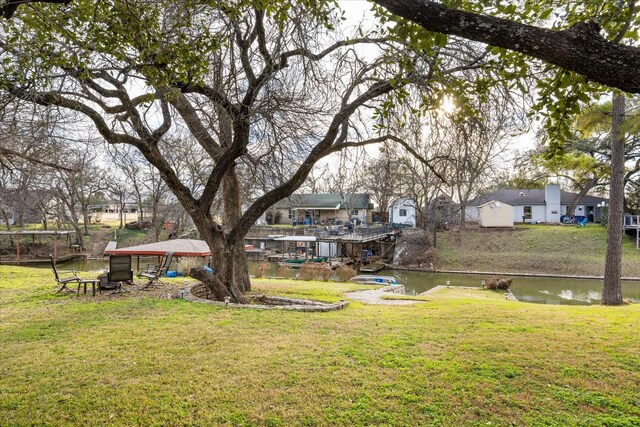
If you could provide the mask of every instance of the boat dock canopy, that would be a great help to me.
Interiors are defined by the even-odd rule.
[[[206,242],[202,240],[188,239],[177,239],[171,240],[134,246],[114,249],[104,251],[104,255],[118,254],[143,255],[152,256],[154,255],[159,256],[172,252],[175,257],[205,257],[210,255],[210,250]]]
[[[283,241],[304,242],[315,242],[316,240],[316,236],[287,236],[283,237],[276,238],[273,240],[279,241]]]
[[[103,256],[106,255],[117,248],[117,241],[109,241],[104,251],[103,252]]]

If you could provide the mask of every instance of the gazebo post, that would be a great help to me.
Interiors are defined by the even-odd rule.
[[[20,258],[20,235],[18,235],[16,247],[17,255],[17,259],[19,262]]]

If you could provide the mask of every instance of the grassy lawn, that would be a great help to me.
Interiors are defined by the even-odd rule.
[[[606,228],[591,224],[585,227],[540,225],[519,225],[514,228],[505,230],[470,228],[462,233],[462,245],[457,241],[457,237],[449,232],[439,233],[437,244],[437,269],[448,270],[465,270],[538,273],[542,272],[558,274],[591,275],[601,276],[604,271],[604,262],[606,247]],[[625,237],[623,241],[623,276],[640,277],[640,250],[635,249],[635,242]]]
[[[50,273],[35,269],[0,266],[0,425],[256,425],[260,426],[385,425],[640,425],[640,339],[640,305],[629,305],[617,308],[548,306],[506,301],[501,294],[451,288],[428,296],[429,301],[407,306],[368,306],[354,303],[341,312],[306,313],[223,308],[171,300],[115,296],[100,300],[87,296],[54,296]],[[253,285],[260,292],[333,301],[343,298],[342,293],[362,285],[260,280]]]

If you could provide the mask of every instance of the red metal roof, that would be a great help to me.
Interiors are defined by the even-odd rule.
[[[143,255],[153,256],[151,255],[164,255],[171,252],[177,257],[205,257],[210,255],[210,249],[205,241],[192,239],[176,239],[171,240],[134,246],[114,249],[105,251],[105,255],[118,254]]]

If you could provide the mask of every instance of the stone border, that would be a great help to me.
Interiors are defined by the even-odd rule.
[[[196,288],[205,286],[202,283],[198,282],[185,286],[182,298],[190,302],[194,302],[217,305],[235,308],[243,308],[265,310],[289,310],[305,312],[325,312],[341,310],[345,308],[349,303],[347,301],[341,300],[335,303],[325,303],[317,301],[279,297],[260,296],[259,299],[271,305],[261,304],[245,304],[227,303],[204,298],[194,295],[193,289]]]

